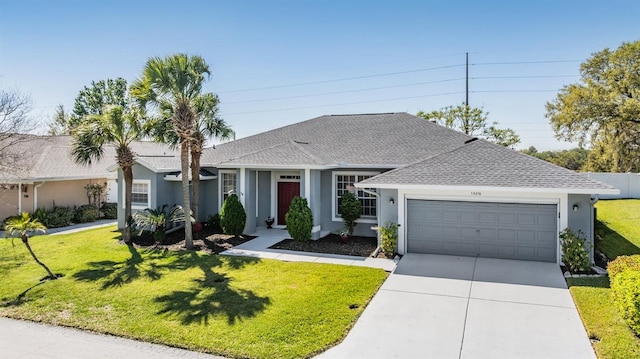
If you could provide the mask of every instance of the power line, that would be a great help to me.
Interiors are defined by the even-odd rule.
[[[300,83],[280,85],[263,87],[259,88],[254,88],[235,90],[218,92],[219,94],[226,93],[231,93],[246,92],[270,89],[293,87],[317,84],[346,81],[378,77],[390,76],[394,75],[412,73],[429,71],[443,69],[458,67],[464,66],[464,64],[460,64],[456,65],[451,65],[435,67],[410,70],[403,71],[369,75],[345,78],[334,79]]]
[[[318,93],[303,95],[299,95],[283,97],[266,98],[260,99],[239,101],[229,102],[225,102],[226,105],[233,104],[240,104],[256,102],[261,102],[288,99],[302,98],[318,96],[338,94],[361,92],[372,91],[376,90],[394,88],[415,86],[427,84],[450,82],[464,80],[464,78],[456,78],[454,79],[448,79],[414,83],[406,84],[394,85],[378,87],[349,90],[329,92]]]
[[[581,60],[542,60],[540,61],[528,61],[506,62],[493,62],[475,63],[469,64],[473,66],[480,65],[511,65],[534,64],[557,63],[570,63],[581,62]]]
[[[247,114],[258,113],[275,112],[295,110],[304,109],[317,108],[348,105],[381,102],[421,98],[430,97],[451,95],[464,93],[464,91],[456,91],[458,92],[453,92],[430,94],[417,96],[403,97],[383,99],[371,100],[354,102],[342,103],[320,105],[297,107],[284,108],[267,110],[248,111],[242,112],[225,113],[222,115],[230,115]]]
[[[488,76],[472,77],[469,79],[478,79],[482,80],[487,79],[525,79],[546,78],[558,78],[575,77],[579,77],[579,75],[535,75],[533,76]]]

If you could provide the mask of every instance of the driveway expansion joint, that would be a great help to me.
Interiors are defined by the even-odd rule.
[[[467,321],[469,309],[469,305],[471,301],[471,295],[473,287],[473,285],[475,277],[476,265],[477,265],[478,257],[475,257],[472,274],[472,277],[470,281],[469,293],[468,293],[466,306],[465,310],[463,331],[460,345],[459,358],[459,359],[462,357],[462,353],[463,349],[465,336],[467,327]]]

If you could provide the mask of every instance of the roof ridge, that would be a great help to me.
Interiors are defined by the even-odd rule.
[[[220,164],[236,160],[253,155],[258,153],[282,146],[291,142],[280,142],[280,143],[267,147],[263,148],[247,153],[243,154],[242,156],[234,157],[223,160],[219,162]]]
[[[334,160],[334,158],[327,154],[323,151],[315,146],[311,143],[307,142],[302,143],[298,141],[293,140],[292,143],[303,152],[308,156],[315,160],[321,164],[324,164],[322,159],[309,151],[305,148],[304,148],[303,144],[310,146],[324,155],[328,158],[332,160]]]

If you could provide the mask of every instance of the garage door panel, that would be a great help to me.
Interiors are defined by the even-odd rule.
[[[463,255],[556,262],[557,246],[557,205],[539,204],[496,203],[416,200],[407,200],[407,246],[409,252]]]

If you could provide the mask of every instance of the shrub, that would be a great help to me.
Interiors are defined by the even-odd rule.
[[[117,219],[117,203],[104,203],[101,208],[102,213],[104,218],[107,219]]]
[[[74,215],[74,213],[72,209],[68,207],[55,206],[52,210],[48,211],[46,216],[47,220],[46,226],[49,228],[54,228],[63,227],[71,225]]]
[[[39,222],[44,225],[48,227],[47,222],[48,224],[48,211],[44,208],[41,207],[36,209],[31,217]]]
[[[640,335],[640,271],[635,270],[627,268],[616,274],[613,279],[610,286],[614,303],[623,318],[631,329],[638,335]]]
[[[14,216],[10,216],[6,218],[5,218],[2,224],[3,228],[4,226],[4,225],[13,220],[17,220],[22,218],[22,216],[20,215],[12,215]]]
[[[607,269],[609,277],[613,282],[615,276],[626,270],[632,270],[640,272],[640,255],[634,255],[632,256],[619,256],[608,264]]]
[[[386,256],[391,257],[395,254],[398,238],[398,224],[394,222],[387,222],[383,227],[379,227],[378,230],[380,234],[381,246],[381,250]]]
[[[294,241],[306,241],[310,239],[313,225],[313,218],[311,210],[306,199],[298,196],[296,196],[292,200],[288,211],[285,216],[285,221],[288,232]]]
[[[97,220],[99,211],[96,205],[81,205],[74,210],[73,219],[74,223],[82,223],[93,222]]]
[[[216,214],[210,215],[208,216],[207,221],[208,226],[212,228],[215,231],[219,231],[221,230],[220,217],[219,213],[214,213]]]
[[[562,260],[569,270],[569,271],[573,273],[581,271],[589,271],[591,268],[591,262],[589,256],[589,245],[586,241],[585,234],[581,231],[574,233],[571,229],[567,228],[560,232],[561,245],[562,249]]]
[[[236,194],[231,194],[223,203],[220,214],[220,224],[225,234],[229,234],[237,236],[242,234],[246,223],[246,213]]]
[[[357,225],[356,220],[360,218],[361,214],[361,206],[360,202],[353,193],[349,192],[341,194],[341,199],[340,210],[341,216],[345,224],[349,231],[349,235],[352,235],[355,227]]]

